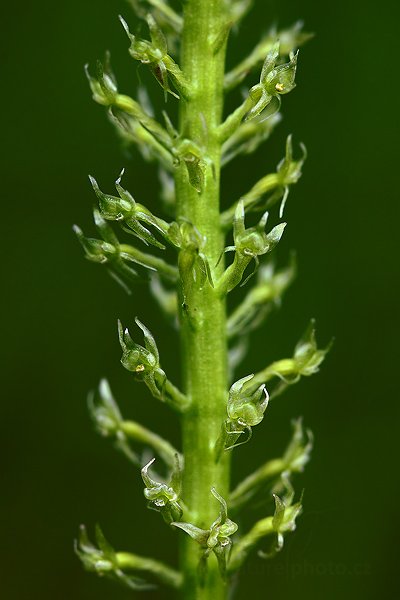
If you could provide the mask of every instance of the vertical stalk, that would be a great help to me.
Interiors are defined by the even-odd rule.
[[[201,288],[198,281],[180,297],[184,306],[181,312],[181,337],[185,390],[191,402],[191,407],[183,418],[183,448],[185,459],[183,486],[183,498],[190,511],[193,523],[199,527],[208,529],[219,513],[219,505],[210,493],[213,486],[223,497],[227,497],[229,485],[229,458],[225,455],[217,464],[215,460],[214,445],[220,433],[221,425],[226,417],[227,377],[226,320],[225,301],[218,296],[207,281]],[[224,245],[220,224],[219,198],[221,145],[216,130],[222,119],[225,43],[213,44],[217,40],[222,40],[225,22],[224,0],[186,0],[184,7],[184,25],[182,43],[181,66],[191,88],[191,97],[180,102],[180,131],[182,136],[193,141],[202,148],[207,163],[203,193],[199,194],[190,184],[185,165],[179,168],[176,175],[177,207],[178,215],[191,221],[206,239],[204,252],[216,276],[223,270],[222,260],[218,268],[214,269]],[[181,566],[184,577],[183,596],[186,600],[222,599],[226,597],[226,586],[221,578],[214,554],[209,559],[206,579],[202,586],[198,575],[199,545],[187,535],[181,535]]]

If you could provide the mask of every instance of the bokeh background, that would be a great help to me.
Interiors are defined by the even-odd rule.
[[[1,469],[1,526],[0,589],[4,600],[131,598],[137,596],[83,572],[71,548],[79,523],[100,523],[115,547],[176,561],[176,535],[163,526],[157,514],[145,510],[139,474],[93,430],[86,409],[86,394],[106,375],[124,413],[179,442],[177,419],[148,395],[119,364],[116,318],[132,324],[136,314],[155,332],[165,367],[172,379],[180,380],[175,338],[141,285],[130,299],[101,269],[85,261],[70,228],[75,222],[94,234],[90,213],[94,198],[86,177],[91,172],[109,192],[122,166],[127,167],[126,184],[136,197],[156,207],[158,188],[153,167],[122,151],[102,109],[91,102],[82,64],[94,61],[110,48],[121,89],[134,94],[140,77],[149,82],[151,94],[161,100],[161,90],[128,58],[126,38],[116,17],[119,12],[134,22],[126,2],[102,0],[5,3],[1,37],[2,122],[1,129],[2,245],[2,395],[0,451]],[[314,458],[296,484],[297,489],[305,488],[305,509],[295,535],[288,537],[285,549],[272,563],[252,557],[242,576],[237,597],[373,600],[388,596],[389,582],[396,576],[399,532],[398,395],[396,382],[398,333],[398,108],[399,84],[396,49],[399,6],[395,0],[338,2],[260,0],[230,44],[229,63],[233,65],[274,21],[285,27],[301,17],[316,36],[301,52],[296,90],[283,100],[284,120],[272,140],[255,155],[234,164],[224,177],[223,200],[228,205],[283,157],[285,136],[292,131],[295,143],[303,140],[309,152],[303,178],[290,194],[286,216],[289,224],[277,261],[296,248],[300,272],[282,307],[254,337],[240,376],[290,352],[311,317],[317,318],[319,339],[323,345],[335,335],[336,342],[320,374],[295,386],[270,407],[264,423],[256,430],[251,444],[234,453],[235,481],[267,458],[282,451],[290,435],[290,418],[300,415],[315,434]],[[148,598],[170,598],[166,592],[148,593]]]

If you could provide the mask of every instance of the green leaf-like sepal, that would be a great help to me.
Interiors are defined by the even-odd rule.
[[[164,519],[168,524],[178,520],[182,517],[183,512],[179,502],[181,471],[180,465],[178,460],[170,484],[158,482],[151,478],[148,472],[150,467],[156,459],[152,459],[141,471],[143,480],[145,486],[144,494],[149,503],[149,507],[161,512]]]
[[[118,563],[117,555],[105,538],[99,526],[96,526],[96,546],[89,540],[85,526],[83,524],[80,529],[79,537],[75,544],[75,550],[83,565],[86,570],[97,573],[100,576],[104,576],[120,583],[132,590],[138,591],[154,589],[154,585],[149,584],[141,578],[126,575],[121,569]]]

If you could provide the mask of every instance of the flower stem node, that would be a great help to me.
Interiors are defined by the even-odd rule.
[[[191,523],[177,522],[171,524],[182,530],[197,542],[203,548],[203,553],[199,565],[200,574],[204,577],[206,569],[208,556],[213,552],[217,558],[220,570],[222,576],[225,577],[231,549],[232,545],[231,536],[238,530],[238,525],[227,517],[227,505],[225,501],[213,487],[210,491],[220,504],[220,511],[219,515],[208,530],[201,529]]]
[[[149,507],[160,512],[166,523],[170,524],[182,517],[183,511],[179,503],[179,498],[181,483],[181,465],[177,457],[176,466],[172,474],[171,481],[169,485],[155,481],[148,473],[150,466],[154,463],[155,459],[153,459],[143,467],[141,472],[143,481],[145,485],[144,496],[148,501]]]
[[[269,396],[264,384],[260,385],[255,390],[244,386],[253,379],[254,375],[252,374],[239,380],[231,386],[228,399],[227,408],[227,418],[224,423],[215,447],[216,453],[216,459],[219,460],[222,452],[232,449],[249,441],[252,435],[252,427],[260,424],[263,419],[269,400]],[[247,438],[243,441],[238,441],[243,433],[247,433]]]

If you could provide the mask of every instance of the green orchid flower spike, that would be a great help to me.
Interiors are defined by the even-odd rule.
[[[286,139],[285,155],[272,173],[260,173],[246,191],[241,188],[239,157],[258,153],[282,121],[281,99],[295,88],[298,50],[311,36],[303,30],[301,22],[279,30],[271,26],[249,53],[227,72],[226,56],[230,41],[253,4],[253,0],[127,0],[138,22],[142,20],[149,37],[137,35],[140,29],[135,21],[131,31],[123,17],[119,18],[129,39],[129,54],[136,62],[147,66],[167,97],[179,99],[165,112],[151,96],[152,88],[140,82],[132,96],[121,93],[108,56],[86,72],[94,101],[103,107],[118,136],[126,157],[135,159],[135,178],[140,174],[142,159],[156,166],[153,185],[160,184],[159,206],[153,196],[149,204],[122,184],[124,169],[115,181],[115,193],[103,192],[94,176],[89,177],[96,200],[94,219],[98,234],[89,238],[77,227],[73,228],[88,260],[103,265],[129,294],[136,282],[148,283],[157,309],[173,329],[166,348],[182,375],[182,387],[173,384],[164,369],[162,339],[159,346],[150,330],[136,318],[141,341],[118,321],[122,366],[132,375],[129,379],[144,383],[151,396],[167,406],[158,408],[163,414],[169,407],[179,414],[181,448],[120,411],[106,379],[88,396],[89,411],[96,430],[140,471],[147,507],[158,512],[180,546],[177,570],[155,559],[114,550],[97,527],[95,544],[90,541],[83,526],[75,549],[86,569],[123,584],[135,592],[159,585],[170,587],[183,600],[226,600],[231,596],[239,571],[252,552],[261,549],[258,555],[268,559],[282,549],[286,535],[295,529],[303,500],[295,501],[291,480],[298,477],[310,459],[314,439],[299,419],[294,421],[292,438],[280,454],[255,460],[251,472],[233,488],[230,480],[236,453],[231,450],[250,441],[254,428],[263,422],[269,402],[293,384],[317,372],[330,347],[318,348],[313,320],[292,353],[247,376],[235,376],[252,344],[252,333],[282,306],[286,292],[298,273],[294,259],[281,266],[279,244],[287,224],[281,220],[289,192],[300,179],[306,157],[304,145],[298,155],[289,134]],[[224,97],[253,76],[254,69],[262,69],[229,115]],[[235,160],[235,169],[229,171],[237,194],[227,204],[222,169]],[[245,528],[254,508],[266,505],[266,516]],[[268,334],[268,352],[274,349],[273,335]],[[172,346],[179,335],[180,352]],[[246,510],[246,519],[241,519],[240,512]]]

